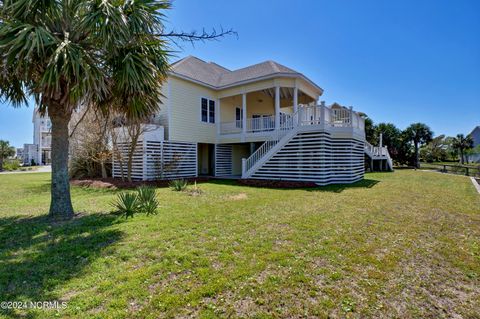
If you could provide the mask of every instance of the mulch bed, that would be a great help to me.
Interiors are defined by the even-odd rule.
[[[157,187],[168,187],[170,182],[169,180],[147,181],[134,181],[130,182],[119,179],[109,178],[103,179],[99,178],[93,179],[79,179],[71,180],[71,185],[76,186],[103,189],[132,189],[142,185],[145,185]],[[269,180],[239,179],[236,181],[240,185],[255,187],[274,188],[283,188],[287,189],[296,188],[308,188],[317,187],[319,186],[312,182],[301,182],[289,181]],[[206,182],[213,179],[202,177],[198,178],[187,179],[189,184]]]
[[[69,184],[76,186],[95,188],[112,189],[130,189],[135,188],[139,186],[145,185],[159,187],[168,187],[170,182],[171,181],[166,180],[152,181],[134,181],[130,182],[119,179],[113,178],[104,178],[106,179],[99,178],[94,179],[79,179],[71,180]],[[195,182],[200,183],[205,182],[209,180],[209,178],[195,178],[191,179],[186,179],[190,184]]]
[[[306,188],[319,187],[313,182],[300,182],[292,181],[270,180],[266,180],[246,179],[239,179],[237,184],[248,186],[258,187],[277,188]]]

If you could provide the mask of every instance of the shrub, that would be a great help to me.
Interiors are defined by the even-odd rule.
[[[172,180],[169,184],[172,189],[172,190],[177,191],[184,191],[187,187],[188,183],[187,181],[183,179],[178,179],[180,180]]]
[[[20,163],[18,160],[14,159],[12,160],[8,160],[3,163],[3,169],[7,171],[12,171],[20,169]]]
[[[133,215],[138,212],[140,208],[137,194],[129,192],[123,192],[119,194],[118,194],[116,202],[113,203],[112,206],[117,209],[117,212],[123,215],[125,215],[126,218],[135,216]]]
[[[156,191],[154,187],[142,186],[137,189],[138,195],[137,195],[139,206],[140,211],[147,214],[148,215],[157,213],[157,209],[159,205],[159,203],[156,197]]]

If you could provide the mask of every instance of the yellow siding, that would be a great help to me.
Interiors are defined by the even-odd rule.
[[[250,155],[250,145],[248,144],[238,144],[232,146],[232,174],[235,175],[241,175],[242,173],[242,158],[248,158]]]
[[[170,117],[169,140],[204,143],[216,143],[216,125],[214,124],[201,122],[201,98],[204,97],[217,101],[217,92],[199,85],[176,78],[170,76],[170,98],[169,102],[170,108]]]
[[[314,88],[307,82],[299,79],[281,78],[260,81],[236,87],[218,91],[213,90],[198,84],[174,77],[169,77],[168,84],[164,86],[162,92],[165,96],[163,104],[159,113],[159,123],[165,127],[165,135],[169,140],[202,143],[217,143],[216,135],[217,129],[215,124],[201,122],[201,98],[205,97],[216,101],[217,106],[220,98],[221,117],[220,122],[231,122],[235,120],[235,107],[242,107],[242,93],[247,92],[247,118],[251,118],[254,114],[263,115],[275,115],[274,99],[268,95],[261,92],[261,90],[272,88],[276,86],[289,87],[297,86],[303,92],[318,98]],[[279,104],[283,111],[291,112],[290,108],[293,104],[293,99],[282,99]],[[298,99],[300,103],[307,103],[312,100],[305,96]]]
[[[251,118],[254,114],[263,115],[274,115],[274,100],[269,96],[260,92],[253,92],[247,94],[247,118]],[[242,108],[242,95],[233,96],[221,99],[221,112],[220,110],[221,118],[221,122],[230,122],[235,121],[235,108],[238,107]]]

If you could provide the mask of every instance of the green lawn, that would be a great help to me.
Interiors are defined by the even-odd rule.
[[[334,186],[314,189],[292,190],[250,188],[226,182],[200,183],[203,195],[193,196],[165,188],[157,189],[162,206],[157,216],[139,216],[126,220],[110,213],[110,205],[117,191],[73,188],[73,202],[79,217],[67,223],[51,224],[45,219],[49,201],[49,175],[44,173],[0,175],[0,301],[65,301],[69,305],[63,310],[14,310],[0,312],[5,318],[21,315],[38,318],[66,317],[87,318],[236,317],[369,317],[436,318],[447,317],[480,318],[480,197],[467,177],[419,171],[402,170],[394,173],[368,173],[364,181],[351,186]]]

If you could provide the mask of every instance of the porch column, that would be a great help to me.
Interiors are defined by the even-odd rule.
[[[294,88],[293,97],[293,111],[294,113],[297,112],[298,108],[298,88],[296,87]]]
[[[220,99],[218,99],[216,105],[215,116],[215,120],[217,132],[217,137],[219,137],[221,133],[221,110]]]
[[[246,97],[247,97],[246,93],[243,93],[242,96],[242,133],[245,134],[246,134],[247,124],[247,101]]]
[[[275,88],[275,128],[277,131],[280,127],[280,88],[281,87],[277,86]]]

